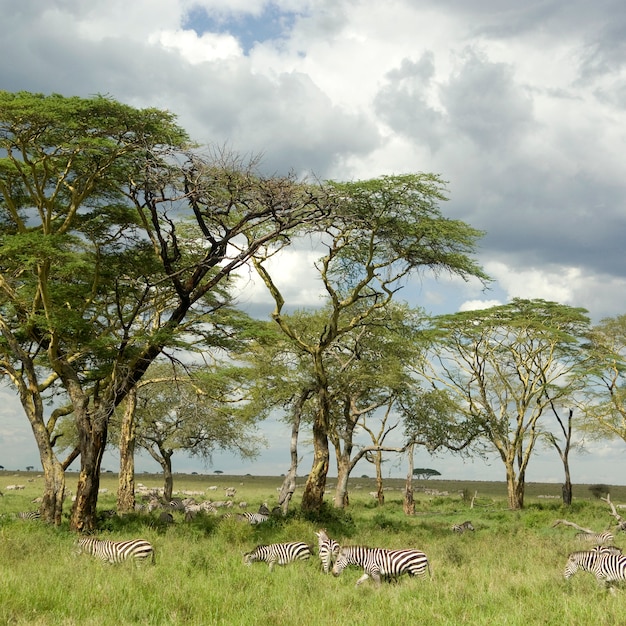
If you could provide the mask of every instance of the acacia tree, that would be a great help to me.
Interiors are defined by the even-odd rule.
[[[403,452],[403,445],[386,446],[385,441],[401,421],[398,408],[416,388],[416,383],[411,374],[410,365],[418,356],[422,348],[419,339],[420,325],[423,317],[421,313],[392,302],[383,309],[373,312],[360,327],[339,337],[327,355],[327,370],[331,382],[331,419],[328,432],[329,439],[334,448],[337,465],[337,485],[333,504],[340,509],[348,503],[347,489],[349,476],[362,457],[375,465],[379,503],[383,505],[382,464],[382,452]],[[360,432],[367,433],[372,444],[360,445],[355,453],[355,435]]]
[[[330,182],[326,184],[328,201],[333,207],[331,219],[319,224],[323,234],[321,244],[325,251],[315,265],[329,305],[327,317],[316,337],[308,337],[292,326],[284,311],[285,299],[263,263],[264,257],[256,255],[255,266],[276,304],[272,316],[284,333],[311,362],[314,374],[317,399],[316,415],[313,421],[313,463],[304,488],[302,507],[304,511],[318,511],[322,506],[329,464],[328,434],[331,418],[331,385],[324,357],[337,338],[362,326],[372,314],[388,305],[407,277],[418,271],[448,272],[466,278],[474,276],[485,279],[484,273],[471,257],[480,233],[463,222],[444,218],[437,205],[445,199],[443,182],[433,174],[410,174],[346,183]],[[265,258],[272,256],[276,251],[270,248]]]
[[[569,401],[579,388],[580,381],[577,375],[583,359],[582,342],[589,329],[589,321],[584,310],[541,300],[514,299],[510,304],[433,318],[433,347],[425,373],[432,382],[449,393],[460,414],[499,455],[505,467],[509,508],[517,509],[523,508],[526,471],[537,441],[542,432],[542,418],[553,402]]]
[[[245,390],[248,377],[242,369],[234,366],[221,366],[213,368],[174,368],[170,365],[162,364],[150,370],[137,387],[136,420],[137,445],[147,451],[162,467],[164,482],[164,498],[171,501],[173,486],[172,457],[175,452],[183,451],[209,460],[216,449],[230,450],[245,458],[255,458],[263,441],[257,434],[256,422],[263,417],[262,407],[248,407]]]
[[[588,432],[600,437],[619,438],[626,441],[626,387],[624,380],[626,369],[626,314],[612,318],[606,318],[592,328],[587,348],[589,359],[589,366],[584,373],[587,374],[588,384],[586,391],[586,400],[583,404],[586,420],[586,428]]]
[[[88,99],[0,92],[0,146],[5,155],[0,161],[0,291],[0,351],[17,376],[11,377],[18,390],[31,386],[31,393],[19,394],[38,444],[46,481],[44,508],[55,508],[47,517],[59,522],[64,484],[50,451],[55,423],[31,404],[56,385],[66,393],[77,428],[81,466],[70,525],[73,530],[94,529],[101,460],[112,414],[166,346],[195,340],[219,303],[219,296],[208,297],[260,247],[275,241],[277,246],[288,244],[290,230],[314,223],[324,213],[314,189],[289,177],[261,177],[254,162],[246,163],[226,155],[203,157],[190,150],[188,138],[172,114],[154,109],[137,110],[100,96]]]

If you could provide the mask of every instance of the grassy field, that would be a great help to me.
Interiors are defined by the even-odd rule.
[[[378,507],[369,492],[374,490],[373,479],[356,478],[350,482],[350,506],[345,513],[328,510],[320,521],[297,515],[298,493],[292,515],[255,527],[211,515],[186,522],[178,513],[173,526],[159,525],[157,514],[103,519],[98,536],[117,540],[142,537],[154,543],[158,563],[138,568],[128,562],[115,567],[75,553],[75,536],[69,532],[66,520],[60,529],[14,519],[14,513],[37,508],[30,501],[41,493],[42,479],[33,473],[0,472],[0,588],[0,624],[57,625],[169,624],[282,625],[478,624],[483,625],[626,625],[626,589],[610,595],[589,574],[579,573],[567,582],[562,575],[568,553],[581,547],[574,538],[575,529],[552,523],[561,518],[600,531],[614,524],[607,504],[593,497],[588,485],[576,486],[574,504],[568,510],[560,507],[560,485],[529,484],[525,510],[516,512],[506,509],[506,491],[503,483],[420,480],[415,487],[427,487],[431,493],[416,492],[416,515],[409,518],[402,513],[402,480],[388,480],[385,507]],[[432,567],[432,579],[401,578],[397,584],[385,583],[378,589],[369,580],[358,588],[354,584],[363,572],[350,567],[338,579],[321,573],[318,559],[275,568],[271,575],[265,563],[243,566],[243,554],[258,544],[301,539],[316,547],[315,530],[322,526],[339,542],[395,548],[412,547],[426,551]],[[251,512],[264,502],[275,506],[280,477],[176,475],[176,490],[203,491],[213,500],[224,499],[223,487],[236,487],[235,503],[246,501]],[[116,475],[103,474],[99,510],[115,507]],[[460,535],[450,532],[451,524],[471,520],[477,531]],[[626,502],[626,487],[610,487],[611,500],[616,504]],[[161,487],[159,476],[141,474],[136,479],[148,487]],[[24,484],[25,490],[6,491],[8,484]],[[616,544],[626,548],[626,536],[617,536]],[[68,489],[73,490],[72,474],[68,475]]]

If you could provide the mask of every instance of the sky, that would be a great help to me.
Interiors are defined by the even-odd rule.
[[[83,96],[102,94],[136,107],[169,109],[196,142],[262,157],[262,168],[268,173],[295,173],[327,179],[351,180],[411,172],[434,172],[446,180],[449,199],[441,208],[444,215],[484,231],[476,257],[494,281],[487,292],[479,283],[427,276],[406,286],[403,298],[434,315],[504,303],[515,297],[547,299],[587,309],[593,321],[626,313],[626,179],[623,162],[626,138],[626,4],[618,0],[319,0],[73,0],[0,0],[0,37],[7,52],[0,56],[0,89]],[[228,453],[216,455],[211,463],[173,457],[177,471],[277,474],[287,471],[289,432],[282,423],[266,425],[271,446],[253,463],[243,463]],[[39,464],[36,449],[23,414],[11,391],[0,391],[5,410],[0,421],[0,464],[8,468]],[[591,445],[588,454],[573,457],[574,482],[626,483],[626,444],[622,441]],[[289,303],[304,306],[319,304],[319,288],[310,269],[316,254],[300,248],[281,258],[281,284]],[[436,468],[445,479],[504,480],[504,469],[499,460],[467,462],[453,457],[431,458],[420,450],[415,465]],[[542,451],[531,463],[528,480],[562,482],[562,468],[555,452]],[[261,286],[242,276],[240,302],[251,311],[267,311],[269,299]],[[392,475],[406,474],[405,460],[387,464]],[[139,459],[138,468],[156,469],[155,462]],[[104,462],[117,469],[112,455]],[[303,474],[309,457],[304,449]],[[370,466],[355,471],[372,474]]]

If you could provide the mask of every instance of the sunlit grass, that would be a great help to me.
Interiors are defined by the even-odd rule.
[[[562,517],[599,531],[613,524],[607,505],[583,490],[571,509],[563,509],[558,500],[537,498],[543,490],[528,498],[525,511],[508,511],[503,486],[481,485],[482,501],[492,503],[471,509],[454,484],[449,496],[428,497],[416,492],[417,514],[409,518],[402,513],[402,494],[396,488],[387,494],[385,507],[378,507],[368,494],[372,484],[358,478],[350,492],[351,504],[346,513],[329,509],[320,521],[292,514],[286,519],[256,527],[208,516],[185,522],[179,513],[172,528],[156,524],[157,515],[104,520],[99,535],[114,539],[142,537],[154,543],[158,564],[138,567],[128,562],[115,567],[75,553],[75,537],[68,529],[67,518],[59,530],[37,522],[16,521],[10,514],[35,507],[30,501],[40,493],[42,479],[35,479],[23,492],[7,493],[0,500],[0,577],[0,624],[37,625],[183,624],[290,625],[468,624],[501,625],[626,624],[626,589],[612,595],[599,587],[594,578],[581,572],[566,582],[562,575],[568,552],[579,548],[572,528],[552,525]],[[245,567],[242,554],[260,543],[301,540],[316,546],[314,531],[323,524],[331,536],[344,543],[391,547],[413,547],[426,551],[432,566],[432,579],[401,578],[397,584],[385,583],[378,589],[369,581],[358,587],[354,586],[362,571],[347,568],[339,578],[322,575],[318,559],[276,568],[271,575],[265,562]],[[196,489],[214,484],[237,487],[235,502],[246,500],[254,511],[262,501],[274,505],[279,478],[177,476],[178,489]],[[110,490],[99,500],[102,510],[115,507],[115,476],[103,476],[103,486]],[[458,535],[449,531],[452,523],[471,520],[477,531]],[[613,502],[624,501],[620,488],[611,488]],[[143,477],[148,486],[160,486],[158,477]],[[206,492],[212,499],[224,499],[222,491]],[[618,536],[615,543],[626,548],[626,537]]]

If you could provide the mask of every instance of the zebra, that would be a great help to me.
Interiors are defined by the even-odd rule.
[[[611,547],[596,546],[592,551],[582,551],[571,553],[568,558],[563,576],[568,580],[572,576],[579,570],[587,571],[595,575],[598,583],[610,586],[611,582],[626,580],[626,557],[620,553],[619,548]]]
[[[340,548],[339,543],[334,540],[329,538],[324,529],[321,529],[315,533],[318,539],[318,554],[322,563],[323,573],[328,574],[338,555]]]
[[[466,531],[474,531],[475,529],[472,524],[471,521],[466,521],[461,524],[454,524],[451,529],[454,532],[459,533],[463,533]]]
[[[114,563],[119,563],[128,559],[133,558],[135,562],[146,561],[150,557],[152,563],[155,564],[155,552],[153,547],[148,541],[141,539],[137,539],[117,542],[108,540],[101,540],[94,537],[83,537],[78,539],[78,549],[79,553],[86,553],[95,556],[105,562]]]
[[[264,522],[268,520],[270,516],[265,514],[259,513],[244,512],[236,515],[236,519],[239,521],[246,521],[252,525],[257,525]]]
[[[362,546],[346,546],[341,548],[332,570],[333,576],[339,576],[346,566],[353,565],[363,567],[364,573],[355,585],[359,585],[371,577],[379,587],[381,583],[381,576],[394,579],[405,573],[411,576],[425,576],[426,572],[431,575],[428,559],[425,553],[414,549],[392,550],[377,548],[370,548]]]
[[[263,561],[269,563],[269,569],[271,572],[275,564],[284,565],[299,560],[306,560],[310,558],[312,553],[310,548],[305,542],[290,542],[288,543],[280,543],[265,545],[258,545],[250,552],[244,554],[244,563],[249,566],[256,561]]]
[[[576,534],[575,536],[578,541],[592,542],[598,545],[605,545],[613,543],[614,539],[614,535],[609,531],[605,531],[599,533],[585,532],[581,532]]]
[[[17,519],[29,521],[34,520],[39,520],[41,516],[40,511],[24,511],[26,512],[21,512],[17,513]]]

